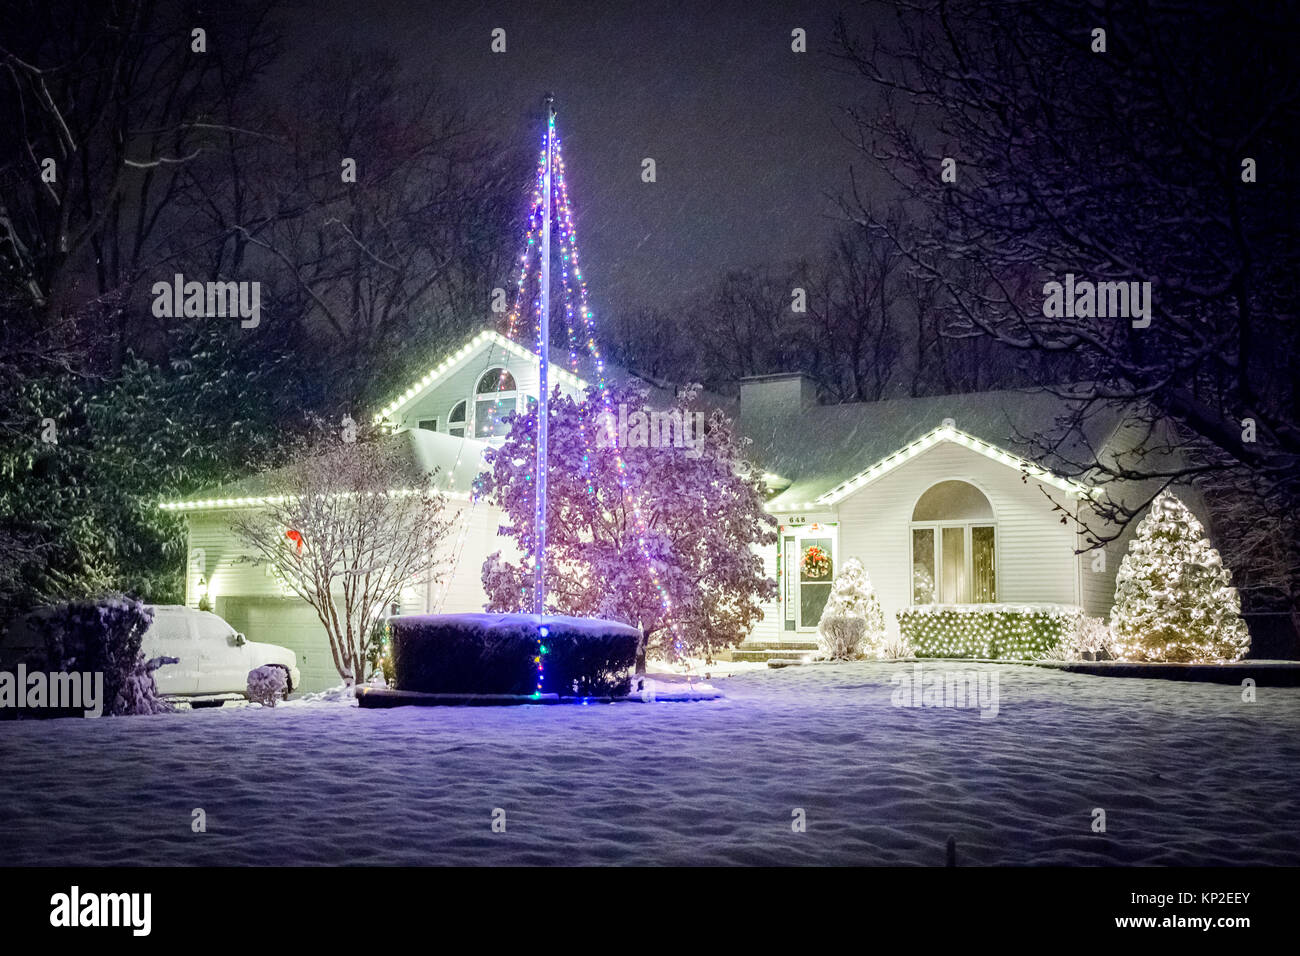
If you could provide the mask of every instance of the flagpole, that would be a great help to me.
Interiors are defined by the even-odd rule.
[[[547,487],[549,380],[550,230],[552,203],[552,156],[555,113],[552,94],[548,93],[545,98],[546,131],[545,136],[545,159],[543,189],[543,219],[541,239],[541,259],[539,325],[539,389],[537,439],[535,477],[535,522],[534,613],[541,617],[545,610],[545,552],[547,536],[546,509]]]

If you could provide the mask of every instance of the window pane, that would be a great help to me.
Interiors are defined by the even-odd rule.
[[[970,599],[965,564],[965,529],[961,527],[946,527],[941,529],[941,603],[969,603]]]
[[[934,544],[934,530],[930,528],[913,529],[913,544],[912,548],[913,562],[913,604],[930,604],[936,601],[934,570],[935,549]]]
[[[504,437],[509,429],[502,419],[516,410],[515,398],[480,401],[476,402],[474,429],[475,437],[483,438],[492,437]]]
[[[997,602],[994,545],[994,530],[992,526],[972,527],[972,573],[973,577],[972,592],[972,601],[976,603]]]
[[[800,623],[803,628],[816,627],[831,591],[834,570],[831,538],[807,538],[800,543]],[[810,553],[814,548],[825,560],[820,562],[809,562]]]
[[[463,400],[455,406],[449,415],[449,423],[464,423],[466,414],[466,404]]]
[[[516,385],[512,375],[505,368],[491,369],[482,376],[476,388],[476,393],[481,394],[506,391],[516,391]]]

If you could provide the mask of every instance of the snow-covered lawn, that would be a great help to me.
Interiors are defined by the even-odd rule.
[[[1259,689],[1257,702],[1243,704],[1239,687],[1074,675],[1044,668],[957,664],[951,668],[999,673],[998,716],[984,720],[977,709],[903,709],[892,706],[890,675],[911,672],[910,664],[854,663],[738,673],[713,682],[729,699],[685,704],[366,710],[339,702],[266,709],[248,707],[121,719],[6,722],[0,725],[0,864],[267,864],[356,862],[374,864],[704,864],[727,863],[943,864],[945,840],[955,835],[959,864],[1300,864],[1300,690]],[[492,808],[506,810],[506,833],[492,833]],[[207,833],[190,832],[195,807],[207,814]],[[1092,832],[1093,808],[1106,811],[1106,833]],[[793,809],[806,812],[807,832],[792,832]]]

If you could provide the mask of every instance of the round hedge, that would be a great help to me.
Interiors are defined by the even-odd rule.
[[[392,662],[396,689],[428,693],[529,695],[536,692],[539,620],[535,614],[484,614],[406,615],[390,618]],[[621,696],[629,692],[640,634],[638,629],[614,621],[549,615],[539,622],[548,632],[541,637],[543,670],[541,693],[586,697]]]

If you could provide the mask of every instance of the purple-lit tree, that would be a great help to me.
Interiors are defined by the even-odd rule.
[[[640,626],[646,638],[638,655],[639,671],[649,650],[668,656],[697,655],[710,659],[716,651],[740,642],[761,614],[759,604],[777,593],[753,547],[775,542],[775,522],[763,509],[765,490],[760,474],[743,461],[743,440],[735,437],[730,420],[715,411],[702,430],[688,425],[690,438],[679,444],[654,440],[613,448],[606,440],[609,410],[625,409],[629,419],[645,409],[645,387],[631,384],[610,387],[607,401],[592,387],[583,402],[556,393],[550,404],[546,574],[548,612],[608,618]],[[501,530],[516,539],[521,556],[517,564],[494,552],[483,564],[483,579],[491,611],[526,611],[532,609],[536,411],[514,416],[504,445],[485,454],[489,469],[480,481],[480,493],[504,510],[508,522]],[[678,421],[705,422],[690,390],[677,401]]]

